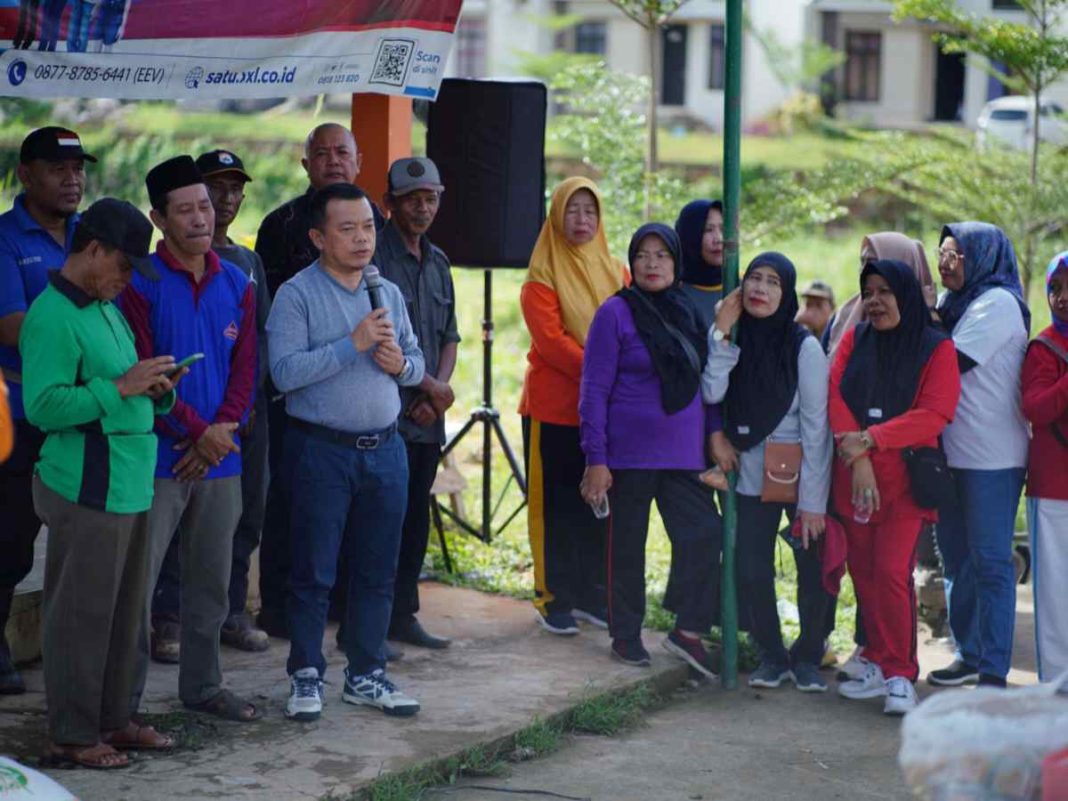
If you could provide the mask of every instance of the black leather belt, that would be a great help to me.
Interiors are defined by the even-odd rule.
[[[297,418],[290,418],[289,423],[292,427],[305,433],[311,437],[345,447],[360,450],[374,450],[384,444],[396,433],[397,427],[396,422],[385,429],[375,432],[355,433],[342,431],[316,424]]]

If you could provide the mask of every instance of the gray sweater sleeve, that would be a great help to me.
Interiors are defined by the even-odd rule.
[[[821,514],[826,513],[831,481],[832,439],[828,416],[828,361],[818,341],[813,337],[807,337],[802,344],[798,360],[798,390],[800,398],[800,425],[803,456],[801,470],[798,508],[802,511]]]
[[[271,377],[278,390],[285,393],[317,383],[338,373],[346,365],[356,360],[357,351],[349,335],[314,349],[309,349],[308,305],[300,290],[289,282],[279,287],[266,323]]]
[[[740,349],[735,345],[726,341],[716,342],[712,339],[712,329],[710,329],[708,340],[708,357],[701,378],[701,387],[703,400],[707,404],[717,404],[723,402],[729,386],[729,374],[737,364],[740,356]]]
[[[396,379],[399,385],[407,387],[416,386],[421,383],[425,375],[425,361],[407,311],[403,296],[398,286],[390,285],[391,297],[390,308],[395,317],[395,330],[398,344],[404,354],[406,362],[405,367]]]

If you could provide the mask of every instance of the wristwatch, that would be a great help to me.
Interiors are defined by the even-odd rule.
[[[870,433],[866,430],[861,432],[860,437],[861,442],[866,450],[873,450],[875,446],[874,441]]]
[[[722,330],[718,328],[713,328],[712,339],[714,343],[718,343],[722,342],[726,339],[727,335]]]

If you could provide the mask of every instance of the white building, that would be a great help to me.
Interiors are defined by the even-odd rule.
[[[749,0],[747,8],[756,29],[771,32],[784,44],[795,45],[805,37],[821,41],[846,54],[846,62],[825,81],[824,92],[834,98],[837,114],[883,127],[911,127],[933,121],[961,121],[973,126],[985,101],[1006,93],[1001,84],[962,56],[942,54],[931,38],[934,28],[914,22],[896,23],[890,17],[893,3],[885,0]],[[518,76],[522,52],[544,54],[556,49],[601,54],[611,68],[646,75],[648,63],[643,30],[606,0],[465,0],[448,75],[468,77]],[[722,123],[726,9],[724,0],[688,0],[662,32],[661,104],[666,115],[681,114],[719,129]],[[757,42],[747,33],[743,45],[743,121],[747,125],[760,121],[791,93],[775,79]],[[958,5],[973,12],[1023,20],[1014,0],[958,0]],[[555,14],[576,15],[583,21],[571,28],[557,33],[537,21]],[[1052,89],[1050,96],[1068,106],[1068,82]]]

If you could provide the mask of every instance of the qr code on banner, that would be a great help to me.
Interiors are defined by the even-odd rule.
[[[395,86],[404,86],[409,66],[415,46],[415,42],[410,40],[390,39],[384,39],[379,44],[374,66],[369,83],[377,83]]]

